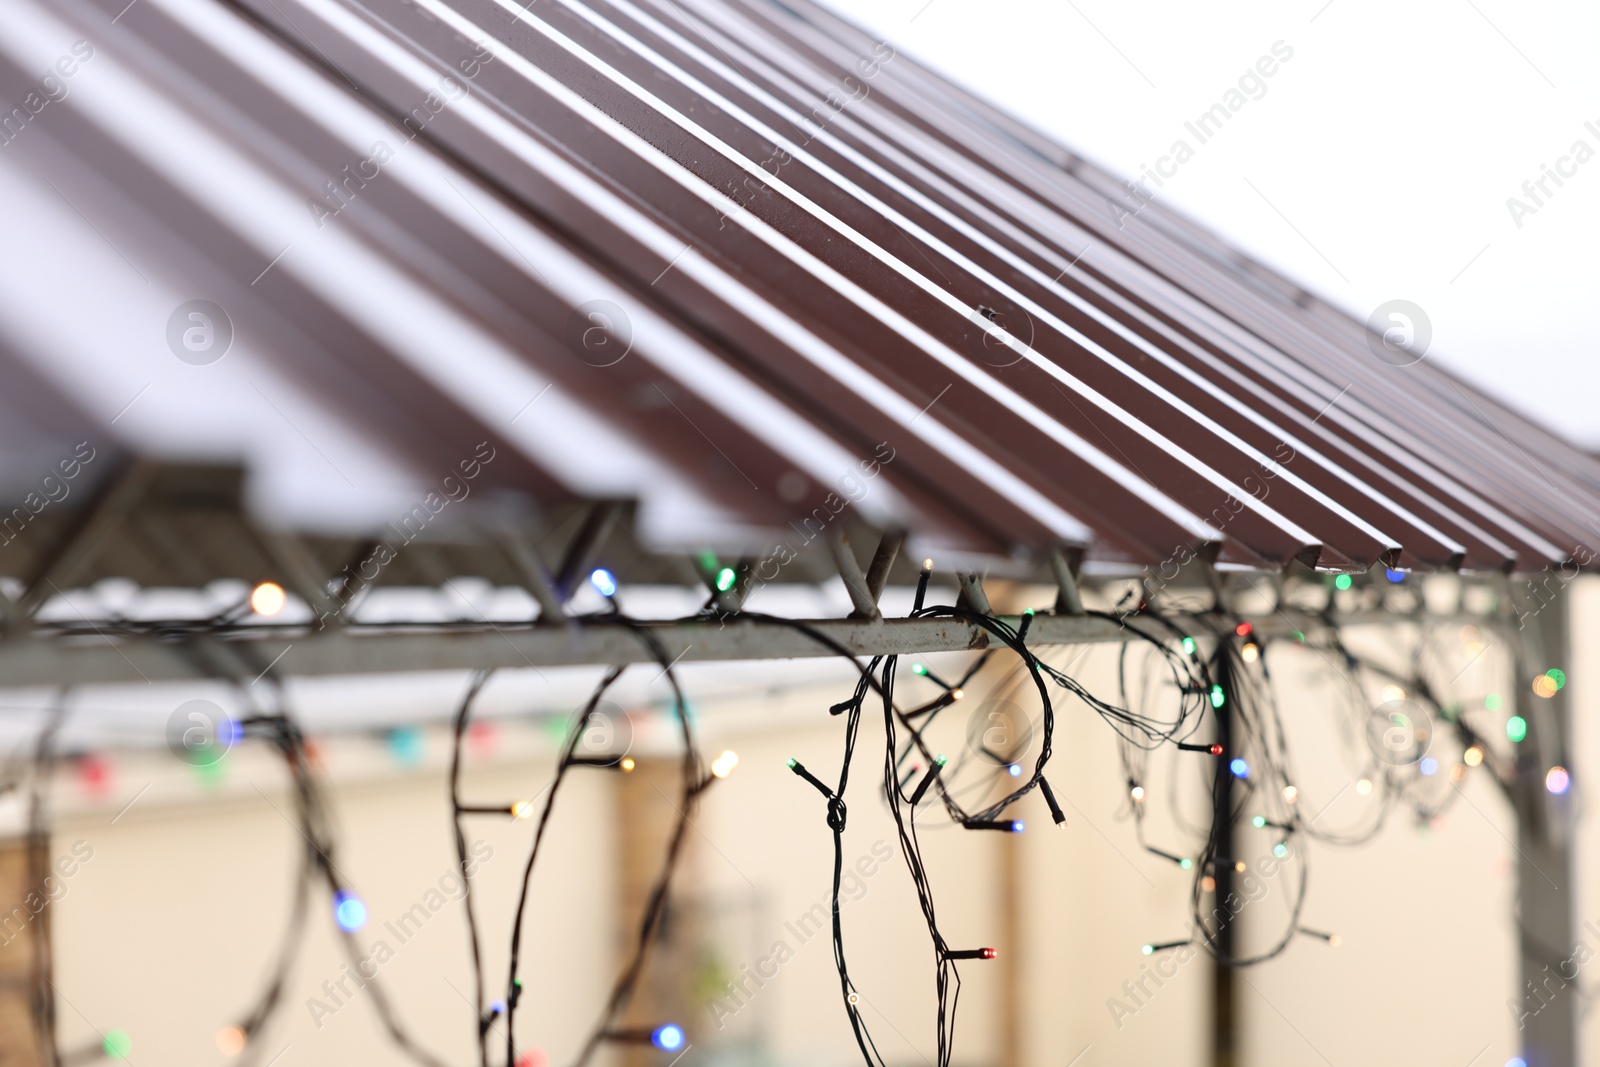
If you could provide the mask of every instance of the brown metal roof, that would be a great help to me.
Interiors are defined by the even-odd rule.
[[[1392,368],[1371,354],[1364,326],[1244,258],[1158,202],[1119,223],[1117,180],[814,4],[733,0],[408,0],[239,0],[211,5],[142,0],[79,73],[73,105],[42,113],[18,157],[34,182],[70,174],[61,193],[167,292],[209,296],[229,310],[250,359],[281,393],[249,379],[210,403],[294,402],[282,420],[331,419],[371,453],[350,491],[447,468],[486,439],[498,450],[488,483],[553,506],[580,497],[636,499],[643,542],[750,550],[803,520],[875,457],[889,456],[856,507],[871,525],[909,529],[920,546],[1007,561],[1054,543],[1085,544],[1091,560],[1154,567],[1192,545],[1233,563],[1533,569],[1568,558],[1600,509],[1600,464],[1429,363]],[[25,93],[37,56],[105,25],[106,2],[19,0],[18,17],[0,32],[0,96]],[[97,323],[63,353],[39,351],[40,324],[61,308],[0,314],[0,341],[63,392],[101,369]],[[214,452],[218,438],[142,421],[138,409],[110,431],[132,451]],[[583,347],[597,299],[626,316],[625,359]],[[241,419],[237,448],[269,467],[278,455]],[[181,412],[194,376],[146,406]],[[377,141],[394,157],[371,163]]]

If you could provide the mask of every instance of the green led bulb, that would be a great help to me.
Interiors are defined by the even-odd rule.
[[[942,767],[948,763],[948,757],[943,754],[935,756],[935,763]]]
[[[791,757],[786,762],[786,766],[790,769],[794,769],[797,765],[798,762],[796,758]]]
[[[1266,820],[1264,816],[1258,815],[1252,819],[1252,825],[1258,829],[1263,828],[1266,824]]]
[[[124,1059],[131,1050],[131,1038],[123,1031],[114,1029],[105,1034],[102,1047],[105,1055],[115,1059]]]
[[[1225,702],[1225,695],[1223,689],[1220,685],[1214,685],[1211,690],[1210,697],[1211,702],[1214,708],[1221,708]]]
[[[718,572],[716,580],[716,588],[720,591],[725,592],[733,588],[737,579],[737,575],[733,568],[724,567]]]
[[[1524,718],[1514,714],[1508,720],[1506,726],[1506,734],[1509,740],[1515,743],[1523,741],[1527,734],[1527,724]]]
[[[1197,644],[1194,638],[1190,637],[1184,637],[1182,643],[1184,653],[1188,655],[1194,655],[1197,649]]]
[[[919,676],[924,676],[928,674],[928,669],[924,664],[919,663],[913,665],[912,671]]]
[[[1337,589],[1342,590],[1346,590],[1350,589],[1353,583],[1352,577],[1347,574],[1339,574],[1335,579],[1334,583]]]

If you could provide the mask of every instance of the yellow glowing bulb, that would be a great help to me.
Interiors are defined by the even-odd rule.
[[[512,805],[511,812],[517,819],[527,819],[532,817],[535,811],[534,803],[530,800],[519,800]]]
[[[1396,685],[1386,685],[1382,691],[1383,702],[1388,703],[1401,702],[1406,699],[1406,694],[1404,689]]]
[[[1453,782],[1460,782],[1466,777],[1467,769],[1464,765],[1458,764],[1452,767],[1450,774],[1450,780]]]
[[[1145,796],[1145,790],[1143,786],[1136,785],[1131,788],[1131,796],[1134,801],[1142,801]]]
[[[630,773],[636,768],[636,761],[631,757],[624,757],[620,762],[620,768],[625,773]]]
[[[263,616],[273,616],[280,612],[286,604],[286,598],[283,588],[274,582],[262,582],[253,589],[250,598],[251,609],[257,614]]]
[[[1252,663],[1256,662],[1259,656],[1259,650],[1257,645],[1253,643],[1247,643],[1241,647],[1241,655],[1245,663]]]
[[[1361,795],[1367,795],[1372,791],[1373,785],[1369,779],[1363,778],[1356,783],[1356,791]]]
[[[714,777],[721,779],[727,778],[739,763],[739,756],[732,750],[725,750],[711,763],[711,772]]]
[[[958,687],[951,690],[950,693],[952,700],[961,700],[964,696],[964,690]]]
[[[1298,797],[1298,788],[1292,785],[1286,785],[1282,791],[1284,798],[1287,802],[1292,804],[1296,802]]]
[[[1463,762],[1470,767],[1476,767],[1482,763],[1484,754],[1482,749],[1475,745],[1466,749],[1463,755]]]
[[[1202,891],[1207,893],[1214,892],[1215,888],[1215,879],[1211,876],[1207,875],[1202,878],[1201,883]]]
[[[1553,697],[1559,688],[1554,679],[1546,675],[1540,675],[1534,679],[1532,685],[1533,691],[1537,696],[1547,699]]]
[[[1338,948],[1342,943],[1342,937],[1338,934],[1331,934],[1327,940],[1328,945],[1333,948]]]
[[[935,562],[930,558],[925,558],[922,563],[922,569],[925,571],[932,571]]]
[[[1235,871],[1238,873],[1244,873],[1247,869],[1247,864],[1242,861],[1237,861],[1235,864]]]
[[[235,1056],[242,1052],[246,1044],[247,1038],[243,1029],[237,1026],[227,1026],[218,1031],[216,1038],[217,1047],[226,1056]]]

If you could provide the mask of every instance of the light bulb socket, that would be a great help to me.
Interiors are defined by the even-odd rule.
[[[937,761],[929,769],[909,799],[909,803],[913,808],[917,805],[938,777],[943,768],[943,764]]]
[[[1028,609],[1022,615],[1019,626],[1017,630],[1017,639],[1019,643],[1025,642],[1028,631],[1035,615],[1034,609]]]
[[[964,950],[946,950],[943,957],[948,960],[963,960],[967,959],[980,960],[992,960],[997,958],[998,954],[997,949],[990,947],[976,949]]]
[[[1039,782],[1042,794],[1050,811],[1054,823],[1059,827],[1064,827],[1066,823],[1066,817],[1057,800],[1047,780],[1041,776]]]
[[[1339,943],[1340,939],[1338,934],[1319,931],[1304,927],[1299,927],[1298,932],[1304,935],[1312,937],[1323,941],[1335,946]]]
[[[787,764],[793,772],[807,781],[826,797],[832,799],[833,791],[826,785],[812,774],[796,759],[791,758]]]
[[[574,756],[568,758],[566,762],[568,766],[577,766],[594,767],[611,770],[632,770],[631,766],[624,768],[624,762],[632,763],[623,757],[582,757]]]
[[[953,704],[957,698],[954,693],[946,691],[930,701],[904,713],[906,719],[913,719],[937,711]]]
[[[919,574],[918,583],[914,599],[913,614],[922,611],[932,569],[932,559],[925,559]]]
[[[609,1030],[602,1035],[605,1040],[620,1044],[652,1045],[664,1051],[675,1051],[683,1046],[686,1038],[682,1028],[676,1024],[666,1023],[650,1029],[636,1028]]]

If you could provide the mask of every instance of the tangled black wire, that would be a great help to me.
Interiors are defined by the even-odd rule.
[[[1116,731],[1138,840],[1145,851],[1193,872],[1189,938],[1148,949],[1196,944],[1226,966],[1249,966],[1281,955],[1299,932],[1330,939],[1299,925],[1307,896],[1306,858],[1295,839],[1356,845],[1377,835],[1392,813],[1408,805],[1422,821],[1446,810],[1459,791],[1416,761],[1387,761],[1371,750],[1358,768],[1363,793],[1376,792],[1362,824],[1350,831],[1317,826],[1322,810],[1308,816],[1298,795],[1270,663],[1292,648],[1321,657],[1338,677],[1336,710],[1352,739],[1361,739],[1374,710],[1365,689],[1376,681],[1404,688],[1405,699],[1448,727],[1443,735],[1460,757],[1449,778],[1480,762],[1504,789],[1517,772],[1516,755],[1497,739],[1495,708],[1468,710],[1453,688],[1459,676],[1437,638],[1456,621],[1423,625],[1407,664],[1382,663],[1349,650],[1341,622],[1330,613],[1307,617],[1300,630],[1255,633],[1245,620],[1218,610],[1169,615],[1143,602],[1132,612],[1088,613],[1125,631],[1117,663],[1119,702],[1109,702],[1028,646],[1032,611],[1011,621],[961,606],[923,606],[926,571],[909,618],[958,620],[984,636],[983,649],[952,684],[919,663],[917,672],[942,687],[940,696],[907,710],[896,703],[900,655],[879,655],[864,662],[828,635],[803,622],[744,610],[738,621],[793,630],[852,664],[858,676],[850,695],[829,710],[843,720],[841,763],[831,784],[793,760],[790,768],[825,797],[824,821],[835,843],[831,899],[834,958],[847,1017],[867,1067],[887,1067],[861,1011],[863,1000],[850,974],[841,912],[848,785],[866,705],[875,694],[880,703],[885,742],[880,791],[891,815],[934,953],[936,1067],[951,1065],[961,984],[958,961],[993,958],[994,949],[953,947],[941,932],[917,818],[924,802],[936,798],[952,829],[1019,830],[1007,814],[1038,790],[1058,825],[1066,819],[1047,779],[1061,694],[1084,705]],[[479,805],[463,801],[463,745],[476,701],[494,672],[474,671],[455,713],[449,781],[456,855],[466,889],[464,903],[475,986],[480,1066],[491,1065],[490,1027],[504,1013],[506,1065],[517,1062],[514,1022],[523,986],[519,975],[525,911],[538,858],[566,775],[579,766],[615,767],[624,758],[578,758],[577,749],[604,697],[626,668],[609,667],[573,721],[545,796],[521,879],[503,997],[487,1006],[481,935],[463,819],[471,815],[518,815],[517,804]],[[332,820],[306,744],[274,675],[277,709],[241,717],[238,736],[271,744],[290,772],[296,829],[303,841],[289,923],[264,989],[237,1025],[248,1041],[281,1009],[317,883],[336,898],[353,889],[337,868]],[[1025,777],[1013,751],[981,753],[1020,782],[969,811],[951,785],[960,768],[934,753],[929,729],[964,696],[964,687],[1006,651],[1012,658],[1008,693],[1031,684],[1039,705],[1039,747]],[[622,615],[613,602],[611,611],[582,618],[583,624],[624,626],[647,648],[672,690],[680,742],[678,815],[638,921],[631,949],[573,1066],[585,1067],[606,1040],[629,1038],[618,1025],[646,968],[697,803],[714,778],[706,773],[672,660],[648,623]],[[1296,870],[1286,929],[1259,952],[1240,951],[1224,932],[1232,917],[1206,906],[1210,883],[1243,863],[1233,852],[1245,819],[1280,836],[1273,852]],[[1146,841],[1144,792],[1150,754],[1166,745],[1215,756],[1209,820],[1194,824],[1171,790],[1175,826],[1197,843],[1188,856]],[[34,746],[29,856],[46,841],[43,791],[65,710],[56,710]],[[54,1046],[54,989],[47,948],[35,958],[35,1012],[52,1067],[96,1055],[92,1048],[63,1056]],[[388,1039],[422,1067],[444,1065],[408,1035],[378,981],[360,972]],[[126,631],[180,637],[239,631],[229,615],[190,626],[127,623]],[[345,931],[342,940],[352,966],[361,967],[356,937]],[[1525,656],[1513,630],[1496,632],[1516,656]],[[244,1063],[254,1062],[262,1048],[250,1041]]]

